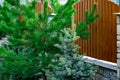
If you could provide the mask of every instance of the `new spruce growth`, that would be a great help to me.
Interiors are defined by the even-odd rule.
[[[74,43],[78,38],[79,40],[79,36],[77,36],[76,32],[76,28],[74,27],[72,29],[68,28],[65,28],[62,30],[61,31],[63,34],[60,35],[59,39],[61,43],[62,44],[55,44],[55,46],[61,50],[62,53],[63,51],[63,54],[68,54],[72,55],[74,53],[78,53],[78,50],[79,46]]]

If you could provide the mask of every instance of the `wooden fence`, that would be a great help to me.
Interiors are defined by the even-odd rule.
[[[99,18],[92,24],[90,26],[91,33],[89,39],[85,41],[81,40],[78,40],[77,42],[81,47],[79,51],[86,54],[88,56],[89,56],[100,59],[112,62],[116,62],[117,58],[117,48],[116,44],[117,40],[116,31],[116,20],[117,16],[112,13],[119,12],[120,12],[120,7],[114,3],[110,1],[106,0],[79,0],[81,1],[74,6],[74,7],[76,10],[77,11],[75,19],[76,19],[77,23],[81,20],[84,20],[84,17],[86,9],[91,10],[92,7],[95,2],[97,3],[97,11],[95,11],[99,14]]]
[[[93,6],[93,5],[96,1],[97,5],[97,8],[96,13],[99,13],[99,17],[95,22],[90,25],[90,29],[91,33],[89,39],[87,40],[78,40],[77,43],[82,47],[79,49],[80,53],[82,53],[86,54],[86,55],[91,57],[100,59],[112,62],[116,62],[117,57],[117,53],[116,38],[117,40],[116,35],[116,15],[112,14],[120,11],[120,7],[116,4],[110,1],[106,0],[80,0],[80,2],[76,3],[74,6],[74,7],[76,10],[76,14],[75,19],[77,23],[81,20],[84,20],[85,11],[88,9],[89,10],[91,10]],[[37,11],[40,11],[40,5],[38,2],[37,7]]]

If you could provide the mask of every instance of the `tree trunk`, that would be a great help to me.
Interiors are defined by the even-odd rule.
[[[47,80],[47,78],[44,71],[43,73],[42,71],[42,74],[43,80]]]

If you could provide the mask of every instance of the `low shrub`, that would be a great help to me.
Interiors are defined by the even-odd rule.
[[[51,66],[53,69],[48,70],[46,74],[48,78],[48,80],[92,80],[94,76],[98,69],[98,67],[93,65],[94,64],[85,63],[83,57],[83,55],[78,54],[78,52],[79,46],[75,44],[75,42],[78,38],[79,40],[79,36],[76,35],[76,30],[73,28],[74,29],[66,28],[63,31],[62,29],[63,35],[62,34],[60,38],[59,37],[61,44],[56,44],[55,46],[59,48],[61,51],[62,53],[63,51],[64,55],[61,55],[58,60],[59,62],[60,63],[56,66]]]

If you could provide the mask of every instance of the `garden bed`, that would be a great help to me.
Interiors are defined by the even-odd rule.
[[[84,56],[85,62],[94,64],[95,65],[99,66],[99,70],[96,74],[95,76],[95,80],[117,80],[117,64],[115,63],[110,62],[106,61],[93,58],[86,56]]]

